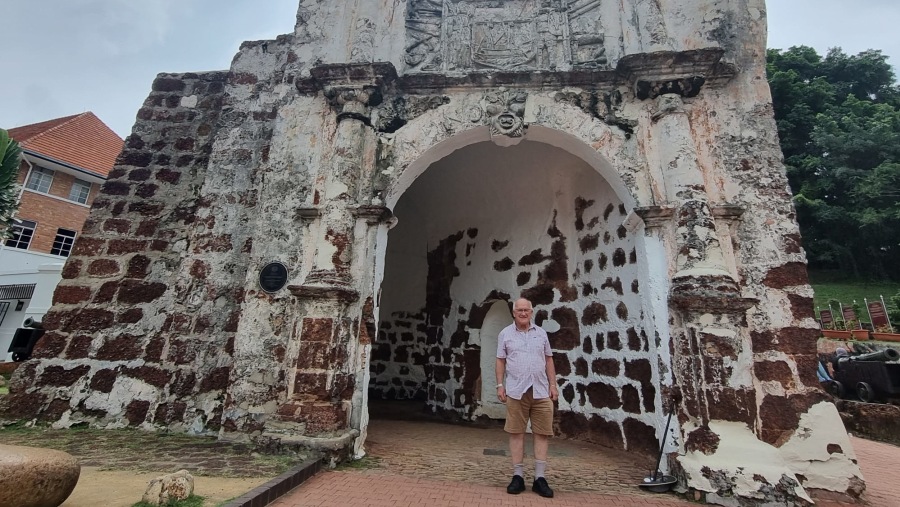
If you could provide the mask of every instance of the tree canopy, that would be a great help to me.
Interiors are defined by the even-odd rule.
[[[19,169],[21,149],[16,141],[10,138],[7,131],[0,129],[0,240],[9,231],[13,215],[17,207],[16,178]]]
[[[770,49],[767,53],[767,69],[779,134],[810,266],[815,269],[839,269],[856,276],[900,280],[900,92],[893,69],[880,50],[868,50],[853,56],[845,54],[840,48],[832,48],[823,58],[812,48],[801,46],[786,50]]]

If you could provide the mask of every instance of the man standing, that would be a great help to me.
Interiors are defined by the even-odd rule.
[[[514,302],[514,324],[503,329],[499,334],[496,367],[497,391],[498,399],[507,405],[507,417],[504,429],[508,434],[514,472],[513,478],[507,489],[508,494],[518,494],[525,490],[524,473],[524,446],[527,423],[531,421],[535,462],[535,477],[532,490],[543,497],[552,498],[554,493],[544,477],[549,441],[553,433],[552,427],[554,403],[558,398],[555,369],[547,333],[532,322],[533,307],[529,300],[522,298]]]

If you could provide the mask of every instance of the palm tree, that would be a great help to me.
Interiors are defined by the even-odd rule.
[[[21,149],[16,141],[10,138],[6,130],[0,129],[0,238],[5,237],[11,230],[13,216],[17,208],[17,189],[16,178],[20,163]]]

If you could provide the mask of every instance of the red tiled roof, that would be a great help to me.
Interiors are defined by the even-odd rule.
[[[81,114],[64,117],[14,128],[9,130],[10,137],[18,141],[22,148],[106,177],[110,171],[123,147],[123,140],[90,111]]]

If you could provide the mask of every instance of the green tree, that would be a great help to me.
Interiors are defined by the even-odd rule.
[[[10,138],[6,130],[0,129],[0,238],[4,237],[9,231],[12,223],[12,219],[17,207],[17,188],[16,179],[20,163],[21,150],[17,142]]]
[[[773,96],[777,124],[790,183],[794,192],[800,226],[811,267],[840,269],[858,276],[900,279],[900,170],[900,94],[893,70],[879,50],[870,50],[849,57],[838,48],[830,50],[824,59],[809,47],[793,47],[786,51],[768,50],[768,77]]]

